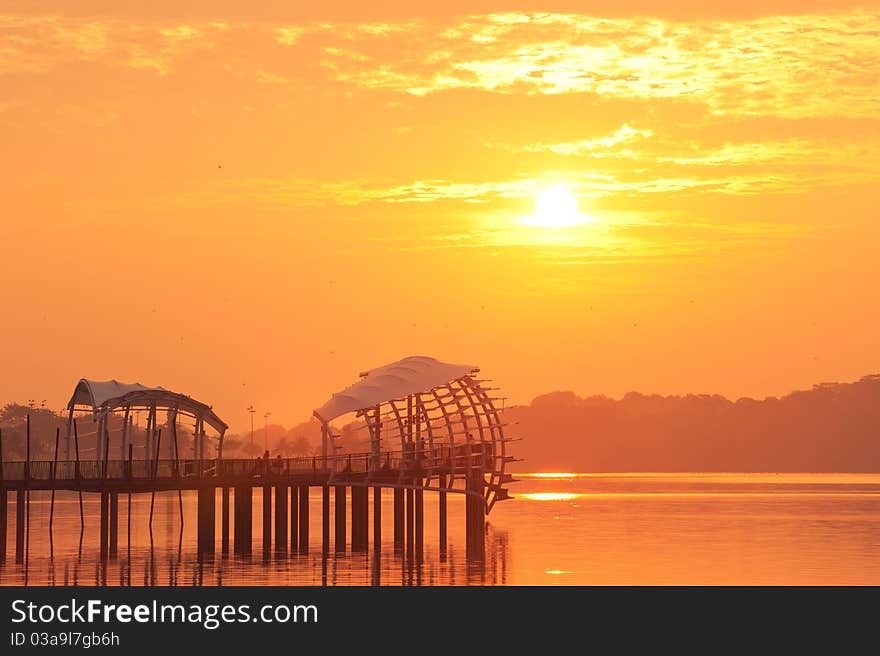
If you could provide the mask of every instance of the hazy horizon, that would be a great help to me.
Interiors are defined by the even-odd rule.
[[[826,385],[841,385],[854,384],[880,375],[880,373],[866,373],[848,381],[817,381],[787,391],[777,395],[768,395],[760,397],[747,395],[731,397],[716,392],[700,391],[687,391],[675,394],[664,394],[647,390],[631,389],[617,396],[601,393],[583,394],[571,389],[553,389],[538,393],[530,399],[520,402],[515,402],[500,391],[506,400],[498,402],[499,408],[527,407],[544,398],[562,394],[570,394],[581,401],[593,398],[601,398],[613,401],[621,401],[631,394],[647,397],[667,397],[674,398],[697,397],[719,397],[730,402],[745,400],[761,401],[780,398]],[[300,417],[294,417],[289,423],[283,423],[273,420],[266,423],[259,413],[255,419],[254,428],[256,434],[261,435],[267,425],[271,435],[279,429],[288,430],[313,420],[312,411]],[[58,403],[53,403],[46,399],[0,398],[0,408],[10,405],[28,406],[28,400],[33,401],[33,408],[43,408],[65,416],[68,397]],[[214,409],[229,425],[231,434],[250,434],[249,415],[246,410],[242,413],[246,418],[238,423],[215,405]],[[190,395],[201,401],[211,405],[211,400],[197,395]]]

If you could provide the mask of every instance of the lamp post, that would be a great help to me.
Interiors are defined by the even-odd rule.
[[[271,412],[267,411],[264,415],[264,433],[265,449],[268,450],[268,419],[270,415],[271,417]]]
[[[252,448],[254,445],[254,420],[255,408],[251,405],[247,409],[250,414],[251,420],[250,442]]]

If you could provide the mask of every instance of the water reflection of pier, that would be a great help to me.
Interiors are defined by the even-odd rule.
[[[485,558],[478,560],[457,557],[454,549],[439,557],[409,558],[404,554],[390,550],[377,554],[318,552],[280,556],[273,553],[261,555],[230,555],[209,559],[201,558],[196,554],[185,554],[182,548],[153,548],[128,551],[115,560],[84,556],[81,550],[77,557],[57,560],[53,557],[41,559],[39,567],[27,568],[27,562],[20,565],[21,582],[25,585],[75,586],[79,585],[114,586],[218,586],[241,584],[241,572],[259,570],[267,572],[280,565],[284,567],[283,572],[273,574],[275,583],[331,586],[342,585],[390,585],[413,586],[450,585],[503,585],[507,583],[509,555],[508,533],[488,527]]]

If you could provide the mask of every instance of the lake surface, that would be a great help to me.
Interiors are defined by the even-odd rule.
[[[7,563],[0,565],[0,585],[516,585],[669,584],[880,584],[880,475],[870,474],[520,474],[511,491],[518,498],[498,504],[488,518],[485,563],[465,559],[464,502],[460,495],[449,495],[449,547],[444,557],[439,552],[435,493],[425,493],[425,554],[421,563],[394,553],[392,538],[392,494],[383,494],[383,542],[381,554],[321,554],[321,498],[316,488],[311,492],[310,554],[263,555],[261,547],[262,508],[259,489],[254,492],[254,551],[250,557],[220,555],[218,511],[218,552],[212,560],[196,558],[195,492],[184,493],[185,522],[181,533],[177,493],[157,494],[152,536],[148,528],[150,495],[132,497],[130,547],[128,541],[128,497],[119,496],[119,558],[102,563],[98,555],[98,501],[96,495],[85,495],[86,526],[80,543],[79,505],[75,493],[58,493],[52,547],[48,538],[49,493],[32,493],[27,565],[14,563],[14,494],[9,494]]]

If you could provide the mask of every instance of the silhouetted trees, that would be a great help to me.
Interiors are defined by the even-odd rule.
[[[630,392],[619,401],[602,396],[581,398],[570,392],[555,392],[535,398],[530,405],[510,407],[506,413],[509,434],[524,439],[511,445],[517,455],[527,460],[519,466],[522,471],[551,470],[588,471],[806,471],[880,472],[880,375],[870,375],[854,383],[826,383],[779,398],[729,400],[719,395],[660,396]]]

